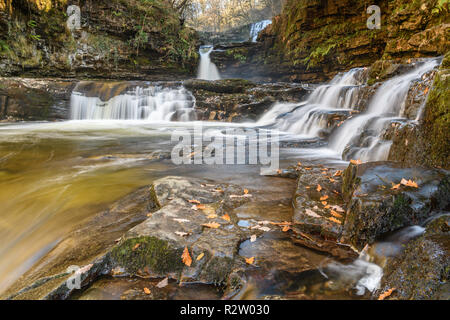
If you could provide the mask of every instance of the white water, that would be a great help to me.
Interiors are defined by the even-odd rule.
[[[370,102],[366,112],[347,121],[337,130],[330,141],[330,147],[340,154],[343,154],[350,145],[353,149],[348,151],[347,155],[342,155],[346,158],[360,159],[364,161],[386,160],[388,156],[390,148],[392,142],[383,140],[382,136],[385,130],[392,120],[404,117],[404,109],[408,92],[413,81],[418,80],[426,73],[430,71],[439,64],[439,59],[431,59],[421,63],[413,70],[403,75],[399,76],[387,81],[379,87]]]
[[[136,87],[125,93],[113,97],[107,101],[103,101],[98,97],[89,97],[80,92],[75,89],[71,97],[71,120],[137,120],[168,121],[175,120],[186,121],[194,119],[194,107],[195,101],[192,95],[183,88],[172,89],[153,86],[147,87]]]
[[[316,88],[311,94],[306,101],[296,104],[278,103],[261,118],[258,123],[262,125],[266,125],[272,123],[276,129],[309,138],[316,137],[319,135],[320,131],[327,128],[328,120],[330,113],[340,111],[347,112],[353,109],[357,104],[358,95],[361,84],[361,73],[365,70],[361,68],[355,68],[346,73],[337,75],[329,84],[322,85]]]
[[[364,161],[375,161],[387,159],[392,142],[383,139],[383,134],[393,120],[405,120],[404,114],[408,92],[413,82],[421,79],[423,75],[439,65],[440,59],[428,59],[417,63],[416,67],[411,71],[387,81],[378,88],[369,103],[367,110],[361,114],[353,114],[358,109],[361,102],[360,92],[364,84],[364,68],[353,69],[346,73],[337,75],[330,83],[317,87],[306,100],[298,104],[286,103],[277,103],[258,121],[258,125],[271,125],[274,129],[293,134],[301,138],[316,138],[330,133],[327,129],[329,119],[339,115],[347,116],[352,113],[330,136],[328,145],[329,149],[316,149],[316,154],[322,153],[328,156],[333,153],[340,159],[360,159]],[[419,110],[418,117],[422,111]]]
[[[263,20],[256,23],[254,23],[251,25],[250,34],[250,38],[252,42],[256,42],[257,40],[258,34],[269,25],[273,22],[270,20]]]
[[[205,46],[200,48],[199,52],[200,56],[200,63],[198,71],[198,75],[197,77],[198,79],[207,80],[220,80],[221,78],[218,70],[215,64],[211,62],[210,58],[210,54],[213,50],[213,46]]]

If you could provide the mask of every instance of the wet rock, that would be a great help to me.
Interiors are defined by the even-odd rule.
[[[449,69],[450,54],[447,54],[443,60],[440,69],[436,72],[432,86],[430,83],[431,75],[429,75],[430,80],[425,79],[423,85],[420,84],[416,85],[411,89],[406,106],[406,111],[417,109],[417,105],[420,105],[417,117],[419,121],[412,122],[392,129],[390,133],[393,143],[389,155],[389,160],[399,161],[407,165],[422,165],[438,167],[446,169],[450,169],[449,140],[449,115],[448,92],[450,68]],[[411,95],[414,103],[409,103]],[[426,102],[423,100],[427,98]]]
[[[0,78],[0,120],[6,119],[9,120],[57,120],[69,118],[70,102],[70,94],[75,85],[76,81],[68,81],[55,79],[53,80],[31,79],[9,78]]]
[[[230,198],[230,195],[244,195],[243,191],[239,187],[219,185],[205,186],[199,180],[174,177],[168,177],[156,181],[152,187],[155,201],[161,208],[143,223],[128,231],[121,242],[112,250],[111,255],[114,265],[123,267],[131,275],[137,274],[139,270],[153,277],[169,277],[186,282],[193,281],[198,281],[206,283],[223,283],[232,269],[236,259],[238,245],[246,236],[233,222],[233,216],[229,221],[222,218],[232,207],[246,201],[246,197]],[[184,248],[188,248],[193,261],[191,266],[184,265],[181,258]],[[200,201],[204,208],[198,209],[188,200],[195,200]],[[213,223],[213,228],[207,225]],[[202,253],[202,258],[197,260]]]
[[[246,80],[238,79],[227,79],[225,80],[208,81],[200,80],[188,80],[183,83],[185,88],[191,91],[196,101],[196,107],[197,119],[202,120],[235,121],[246,121],[250,120],[255,121],[258,117],[271,108],[274,103],[278,101],[285,102],[293,102],[300,101],[310,90],[309,86],[295,85],[283,83],[265,84],[257,84]]]
[[[340,170],[316,166],[308,167],[304,166],[297,167],[298,177],[297,186],[293,201],[294,208],[293,223],[293,234],[295,242],[322,252],[326,252],[340,259],[346,260],[357,257],[355,252],[347,246],[341,245],[337,241],[342,231],[342,227],[345,216],[345,206],[340,191],[342,179]]]
[[[450,293],[450,289],[448,285],[450,274],[450,239],[449,224],[450,220],[448,213],[434,220],[427,225],[424,235],[413,241],[407,244],[405,249],[402,254],[395,258],[389,260],[384,272],[380,293],[392,288],[396,288],[391,297],[394,299],[443,299],[447,300]]]
[[[57,0],[51,1],[29,1],[11,4],[11,13],[0,7],[0,33],[2,37],[0,49],[0,74],[6,76],[69,77],[135,79],[167,79],[186,78],[194,73],[198,63],[197,45],[198,39],[195,31],[184,26],[177,11],[169,3],[163,2],[149,6],[133,1],[114,1],[76,2],[81,11],[81,29],[69,31],[67,27],[67,1]],[[154,17],[146,23],[141,23],[144,16]],[[142,28],[137,31],[136,26],[140,24]],[[34,25],[28,25],[29,21],[33,21]],[[168,52],[168,46],[174,51]]]
[[[350,164],[344,173],[342,191],[344,198],[348,203],[348,209],[346,214],[341,241],[350,243],[360,250],[367,244],[371,244],[381,235],[406,226],[420,224],[430,217],[434,210],[446,210],[449,206],[450,191],[449,186],[449,175],[446,171],[435,169],[429,169],[416,167],[410,168],[405,168],[401,164],[389,162],[372,162],[359,165]],[[417,188],[398,185],[402,179],[415,181],[419,187]]]

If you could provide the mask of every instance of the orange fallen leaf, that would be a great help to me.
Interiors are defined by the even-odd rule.
[[[390,189],[395,190],[396,190],[400,188],[400,184],[397,184],[395,185]]]
[[[331,217],[328,218],[328,219],[333,222],[340,224],[341,224],[341,221],[336,219],[337,218]]]
[[[145,287],[143,290],[145,294],[149,295],[150,293],[151,295],[151,290]]]
[[[292,222],[285,221],[281,222],[275,222],[269,221],[267,222],[273,225],[285,226],[286,225],[292,225]],[[264,220],[263,222],[265,222]]]
[[[362,161],[358,159],[359,160],[350,160],[350,164],[351,163],[355,165],[359,165],[362,164]]]
[[[303,169],[308,170],[312,170],[312,168],[310,167],[306,167]]]
[[[333,183],[336,181],[335,179],[331,178],[329,178],[329,181]]]
[[[403,185],[410,187],[418,188],[418,184],[415,182],[411,180],[407,180],[403,178],[400,183]]]
[[[330,210],[330,214],[337,218],[342,218],[342,215],[333,210]]]
[[[249,264],[253,264],[255,260],[255,257],[250,257],[252,258],[245,258],[246,263]]]
[[[378,300],[383,300],[391,295],[396,289],[397,288],[391,288],[387,290],[381,294],[380,295],[378,298]]]
[[[248,194],[249,192],[249,190],[248,189],[244,189],[244,194]]]
[[[430,88],[426,87],[423,93],[426,94],[428,93],[429,89]]]
[[[342,175],[342,170],[337,170],[334,174],[333,176],[338,176]]]
[[[319,193],[322,189],[321,185],[319,183],[316,189]]]
[[[182,262],[186,265],[191,267],[192,259],[190,255],[187,247],[186,246],[181,257],[182,258]]]
[[[289,231],[291,229],[290,226],[287,225],[283,227],[282,231],[285,232]]]
[[[277,174],[281,174],[282,172],[281,168],[280,170],[279,168],[277,171]]]
[[[327,204],[327,201],[322,201],[322,203],[321,201],[322,205],[327,206],[328,202]]]
[[[328,199],[330,197],[327,195],[325,195],[319,198],[321,199],[319,200],[323,201]]]
[[[297,166],[302,166],[302,164],[303,163],[299,162],[298,161]]]
[[[216,222],[214,222],[210,223],[203,224],[201,225],[206,227],[215,229],[220,227],[220,224]]]
[[[189,203],[200,204],[201,202],[197,200],[188,200]]]
[[[224,214],[221,218],[227,221],[230,221],[231,220],[229,215],[228,214]]]
[[[138,243],[133,247],[132,251],[135,251],[140,245],[140,243]]]
[[[197,206],[196,204],[196,208],[200,210],[204,210],[206,207],[206,206],[202,204],[198,204]]]

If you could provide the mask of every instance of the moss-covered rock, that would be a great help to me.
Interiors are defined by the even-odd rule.
[[[120,266],[124,267],[126,271],[132,274],[136,274],[140,270],[148,268],[157,274],[166,274],[176,272],[180,272],[184,266],[180,258],[182,254],[182,249],[173,248],[168,242],[154,237],[145,236],[128,239],[111,250],[111,256]]]
[[[342,236],[342,240],[351,244],[361,250],[365,245],[374,243],[380,236],[403,227],[422,223],[433,214],[434,210],[448,210],[449,206],[450,191],[448,187],[449,175],[443,171],[416,167],[410,168],[405,168],[401,164],[389,162],[372,162],[356,166],[351,164],[344,174],[343,193],[348,202],[348,209],[345,219]],[[393,186],[399,184],[402,179],[413,180],[419,184],[418,188],[407,187],[403,185],[393,188]]]
[[[450,263],[449,252],[450,248],[449,218],[447,214],[434,220],[428,224],[424,235],[415,240],[408,243],[404,251],[397,257],[388,259],[387,265],[384,271],[380,293],[390,288],[396,288],[392,296],[395,299],[447,299],[450,294],[448,284],[450,273]]]
[[[0,75],[30,75],[70,77],[78,76],[116,78],[144,78],[159,75],[159,79],[169,79],[192,74],[196,68],[198,59],[196,32],[182,24],[178,13],[169,2],[157,0],[147,1],[142,0],[80,1],[63,0],[45,1],[26,0],[25,4],[13,2],[10,8],[0,8]],[[81,9],[81,30],[68,31],[66,8],[72,4],[78,5]]]
[[[440,68],[436,73],[432,85],[425,87],[424,92],[429,92],[421,117],[419,123],[409,123],[393,129],[392,137],[393,143],[389,155],[389,159],[401,162],[410,165],[421,165],[439,167],[446,169],[450,169],[450,134],[448,129],[450,126],[450,105],[449,101],[450,71],[450,53],[446,53]]]
[[[391,68],[383,68],[382,73],[391,74],[396,72],[395,64],[400,61],[405,62],[410,58],[425,57],[442,55],[449,50],[450,15],[447,1],[432,0],[422,1],[397,0],[369,1],[358,1],[354,0],[336,1],[287,0],[282,13],[274,18],[271,26],[261,33],[257,44],[242,44],[211,57],[217,64],[221,72],[234,73],[245,71],[246,77],[253,78],[280,79],[294,81],[322,82],[331,78],[338,72],[347,70],[353,67],[369,66],[379,60],[396,60]],[[370,16],[367,12],[367,8],[375,4],[381,8],[381,29],[369,29],[366,24]],[[386,75],[381,73],[380,79]],[[375,82],[376,76],[370,81]]]

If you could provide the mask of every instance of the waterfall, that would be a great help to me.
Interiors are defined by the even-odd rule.
[[[219,72],[215,64],[211,62],[210,58],[210,54],[213,50],[213,46],[202,46],[199,51],[200,57],[200,63],[198,71],[198,75],[197,77],[198,79],[209,80],[219,80],[221,79],[219,73]]]
[[[379,87],[369,103],[367,111],[362,114],[347,121],[338,129],[332,138],[329,145],[346,159],[360,159],[364,161],[386,160],[387,159],[392,142],[381,139],[384,132],[392,120],[403,119],[406,100],[410,87],[413,81],[420,80],[423,75],[438,66],[440,62],[439,59],[428,59],[424,62],[418,63],[418,66],[408,73],[396,77],[387,81]]]
[[[270,20],[264,20],[256,23],[251,24],[250,34],[250,38],[252,42],[256,42],[257,40],[258,34],[269,25],[273,22]]]
[[[194,97],[187,91],[183,88],[164,88],[157,86],[153,86],[141,87],[139,86],[123,89],[123,84],[112,85],[111,92],[122,89],[120,94],[102,98],[102,89],[105,85],[100,83],[98,84],[89,83],[87,84],[82,82],[73,91],[71,97],[71,119],[76,120],[140,120],[163,121],[170,121],[174,120],[185,121],[195,119],[194,107],[195,103]],[[82,89],[89,86],[90,92],[84,92]]]
[[[277,104],[265,115],[259,120],[259,124],[267,126],[271,121],[276,129],[307,137],[317,137],[321,131],[327,128],[329,118],[340,114],[341,113],[348,114],[357,104],[359,91],[361,86],[364,82],[363,76],[365,69],[361,68],[355,68],[343,74],[339,74],[328,84],[322,85],[316,88],[310,95],[307,100],[298,104]]]

